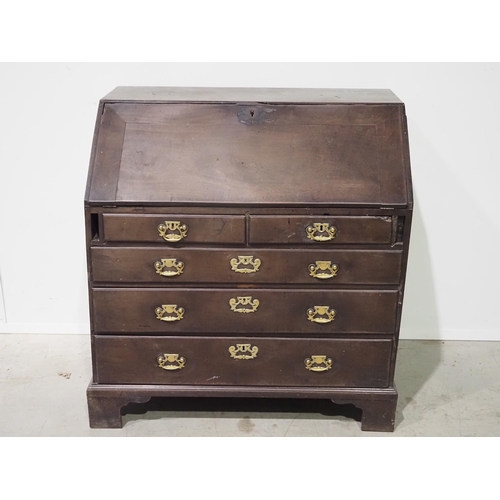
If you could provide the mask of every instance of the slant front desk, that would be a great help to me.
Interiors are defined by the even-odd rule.
[[[91,427],[122,427],[121,409],[131,402],[146,402],[152,397],[222,397],[327,398],[338,404],[351,403],[362,409],[362,430],[393,430],[397,397],[394,376],[412,213],[412,197],[405,106],[390,90],[153,88],[119,87],[100,101],[85,199],[93,374],[87,394]]]

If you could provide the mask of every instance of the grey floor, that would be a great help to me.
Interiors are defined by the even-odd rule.
[[[88,425],[85,392],[91,376],[88,335],[0,335],[0,436],[368,436],[500,436],[500,342],[401,341],[395,378],[399,393],[395,433],[361,432],[358,412],[351,406],[338,406],[326,401],[202,399],[153,400],[145,406],[131,405],[124,417],[124,429],[90,429]]]

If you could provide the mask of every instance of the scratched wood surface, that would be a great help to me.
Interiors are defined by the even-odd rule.
[[[394,375],[405,282],[413,204],[405,105],[388,90],[141,88],[120,87],[100,101],[92,150],[85,201],[93,375],[87,394],[91,427],[121,427],[121,409],[129,402],[144,402],[153,396],[319,397],[356,405],[363,410],[362,429],[393,431],[397,398]],[[230,358],[228,347],[237,343],[258,345],[258,357],[244,360]],[[162,369],[157,357],[168,353],[186,357],[186,365],[173,370]],[[337,276],[319,280],[310,274],[310,265],[325,266],[325,262],[337,265]],[[180,275],[167,277],[158,274],[154,263],[163,260],[182,264]],[[236,273],[230,261],[237,260],[260,259],[258,272]],[[320,372],[306,370],[305,358],[325,355],[333,364]],[[173,242],[162,236],[161,226],[178,235]]]
[[[372,340],[298,340],[292,343],[285,339],[255,338],[231,338],[161,337],[133,337],[118,336],[108,337],[96,336],[98,382],[106,384],[203,384],[208,386],[221,385],[348,387],[384,387],[388,384],[390,354],[393,347],[391,341],[386,339]],[[170,352],[186,359],[183,368],[175,370],[158,369],[157,357]],[[230,356],[229,347],[247,343],[258,348],[257,357],[250,359],[235,359]],[[306,369],[304,361],[314,355],[323,355],[332,361],[332,367],[322,372],[316,372]]]
[[[406,207],[408,201],[405,161],[402,105],[358,104],[290,105],[232,104],[157,104],[111,103],[105,105],[98,136],[89,196],[89,202],[134,204],[213,205],[275,205],[380,206]]]
[[[239,289],[222,289],[213,287],[203,289],[167,288],[157,289],[131,288],[113,289],[95,288],[93,292],[94,306],[94,326],[96,333],[114,333],[170,335],[177,332],[208,334],[220,333],[231,334],[280,334],[304,334],[308,337],[350,334],[393,334],[396,329],[396,310],[398,298],[398,290],[319,290]],[[308,319],[307,311],[319,305],[325,305],[337,313],[328,323],[316,323]],[[183,318],[168,322],[159,320],[154,311],[163,305],[175,305],[177,310],[184,309]],[[230,300],[250,297],[250,303],[257,301],[254,312],[242,313],[231,309]],[[237,309],[251,309],[250,305],[242,304]],[[176,313],[164,315],[176,319]]]

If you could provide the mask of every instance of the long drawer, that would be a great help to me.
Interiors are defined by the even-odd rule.
[[[350,333],[369,334],[390,334],[395,332],[395,321],[398,290],[329,290],[237,289],[184,289],[98,288],[93,290],[93,323],[95,333],[113,333],[152,334],[165,335],[184,332],[195,333],[220,333],[235,334],[239,333],[304,334],[308,336]]]
[[[375,340],[317,339],[302,340],[257,338],[234,338],[160,337],[96,336],[94,340],[97,383],[105,384],[174,384],[219,385],[367,387],[387,387],[389,383],[390,363],[394,342],[386,339]]]
[[[111,247],[95,247],[91,249],[93,281],[97,283],[155,283],[168,285],[175,283],[283,283],[327,286],[342,284],[364,285],[371,284],[397,284],[400,278],[402,254],[401,250],[324,250],[270,249],[255,248],[249,249],[198,249],[178,248],[174,249]]]

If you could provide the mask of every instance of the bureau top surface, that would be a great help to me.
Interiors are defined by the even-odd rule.
[[[314,206],[405,207],[411,204],[408,144],[403,103],[389,90],[149,88],[118,87],[101,101],[92,153],[86,199],[89,204],[140,205]]]
[[[398,97],[391,91],[387,89],[331,89],[309,88],[214,88],[197,87],[117,87],[102,99],[102,101],[115,102],[125,101],[156,102],[178,102],[241,103],[245,102],[278,103],[356,103],[402,104]]]

